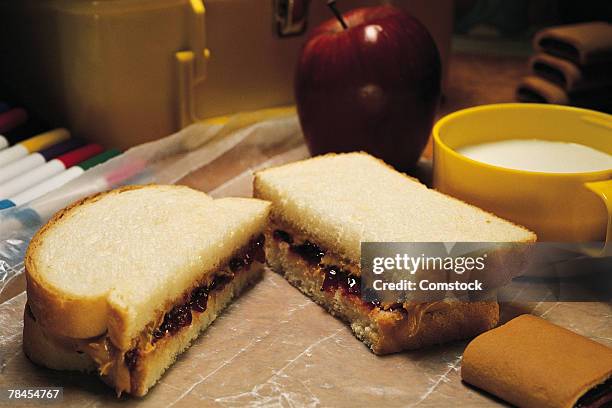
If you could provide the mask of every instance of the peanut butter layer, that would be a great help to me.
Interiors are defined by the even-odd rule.
[[[612,349],[594,341],[532,315],[522,315],[500,327],[479,336],[468,345],[464,353],[461,373],[463,380],[520,407],[531,408],[569,408],[574,406],[580,397],[596,386],[605,382],[612,374]]]

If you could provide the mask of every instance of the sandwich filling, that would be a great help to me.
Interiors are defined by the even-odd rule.
[[[425,313],[443,309],[448,306],[445,301],[439,301],[422,303],[410,302],[382,302],[378,300],[374,293],[369,293],[368,299],[374,299],[368,302],[362,298],[361,274],[360,266],[348,260],[342,258],[320,247],[302,234],[291,232],[289,227],[277,225],[270,229],[274,243],[291,258],[295,261],[305,262],[309,277],[315,285],[314,290],[336,297],[340,297],[346,305],[357,309],[359,314],[363,315],[385,313],[393,313],[393,320],[404,320],[411,329],[410,335],[414,335],[418,330],[421,319]]]
[[[253,239],[224,265],[212,274],[207,274],[205,278],[191,289],[185,292],[182,297],[167,307],[165,312],[160,312],[158,318],[145,327],[143,331],[132,341],[132,347],[128,350],[121,350],[114,345],[107,334],[91,339],[74,339],[55,335],[45,332],[46,337],[53,340],[54,344],[67,350],[87,354],[96,364],[98,373],[103,379],[107,377],[116,387],[118,394],[125,391],[134,393],[137,386],[133,380],[139,369],[139,364],[148,355],[198,320],[204,317],[211,301],[215,303],[216,298],[225,295],[226,289],[232,291],[228,285],[237,278],[242,279],[241,275],[254,267],[254,263],[261,265],[265,264],[264,241],[264,234]],[[36,319],[30,308],[26,305],[26,313],[35,323]]]
[[[376,354],[386,354],[408,349],[413,349],[469,337],[495,327],[499,318],[499,308],[496,302],[487,300],[470,302],[464,302],[447,299],[428,301],[382,302],[372,292],[362,297],[361,274],[360,264],[325,249],[306,233],[298,232],[287,223],[274,220],[266,232],[266,259],[269,266],[302,292],[335,316],[348,323],[356,337],[362,341]]]
[[[171,336],[179,332],[179,330],[192,324],[192,315],[196,313],[201,313],[207,310],[208,298],[210,293],[221,290],[224,286],[233,280],[237,273],[250,267],[253,262],[265,263],[264,242],[264,236],[260,235],[240,251],[240,255],[233,257],[225,268],[215,274],[210,282],[198,285],[183,297],[183,302],[176,305],[163,315],[163,320],[150,332],[149,343],[154,344],[167,336]],[[135,353],[134,349],[129,351]]]

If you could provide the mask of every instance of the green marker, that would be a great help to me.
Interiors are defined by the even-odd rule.
[[[100,154],[82,162],[76,166],[81,168],[85,171],[114,157],[122,153],[116,149],[110,149]]]

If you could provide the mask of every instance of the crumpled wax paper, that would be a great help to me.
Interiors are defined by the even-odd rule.
[[[24,355],[21,349],[22,316],[26,298],[23,292],[0,305],[0,387],[64,386],[62,407],[124,406],[163,407],[296,407],[339,406],[438,407],[456,406],[479,407],[500,406],[503,402],[462,383],[460,377],[461,355],[468,341],[457,342],[433,348],[378,357],[353,336],[349,327],[327,313],[273,272],[267,270],[263,280],[234,302],[193,344],[166,373],[146,397],[140,399],[127,396],[117,399],[115,393],[94,375],[55,371],[35,366]],[[252,170],[307,157],[295,116],[245,128],[227,135],[238,143],[218,147],[221,154],[201,153],[207,160],[194,159],[185,165],[186,173],[176,178],[178,165],[165,176],[155,180],[168,182],[175,181],[208,191],[214,196],[249,196],[251,192]],[[584,303],[540,302],[528,304],[502,304],[502,321],[520,314],[530,312],[612,347],[612,306],[608,303]],[[206,132],[206,128],[191,128],[188,132]]]

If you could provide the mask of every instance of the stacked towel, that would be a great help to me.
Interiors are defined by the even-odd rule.
[[[535,35],[533,45],[536,53],[529,61],[529,74],[517,86],[516,96],[519,101],[573,105],[612,113],[612,24],[604,22],[592,22],[553,27],[542,30]]]

